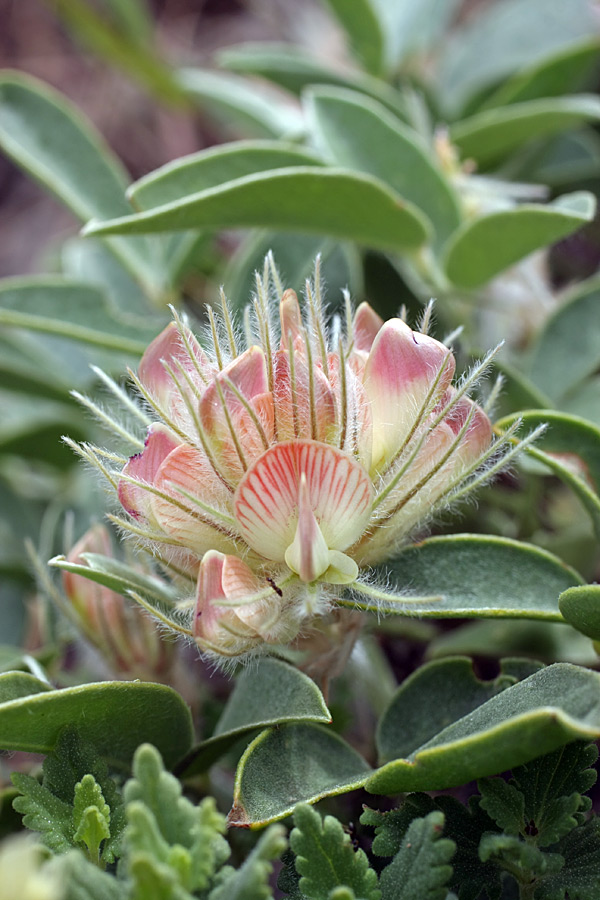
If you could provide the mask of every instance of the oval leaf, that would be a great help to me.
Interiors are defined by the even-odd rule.
[[[538,440],[535,446],[526,448],[525,452],[545,465],[575,492],[590,515],[597,534],[600,535],[600,429],[584,419],[563,413],[549,410],[528,410],[516,416],[509,416],[496,423],[498,428],[505,429],[517,418],[521,419],[525,428],[532,429],[546,422],[549,428]]]
[[[272,657],[266,657],[260,661],[256,667],[246,669],[237,679],[236,684],[212,737],[193,750],[180,770],[182,776],[187,777],[204,770],[227,751],[240,736],[254,730],[295,721],[303,721],[330,723],[331,716],[320,691],[312,679],[292,665]]]
[[[361,171],[381,179],[400,195],[423,211],[431,221],[438,237],[445,239],[460,224],[460,215],[456,198],[449,183],[433,163],[433,158],[427,147],[417,134],[377,103],[357,93],[341,89],[317,87],[307,92],[308,120],[318,145],[326,157],[335,165]]]
[[[595,740],[600,736],[600,674],[565,663],[558,663],[542,669],[485,700],[486,693],[494,689],[484,684],[477,687],[477,679],[467,670],[468,660],[452,659],[432,663],[422,668],[402,685],[383,718],[380,727],[380,735],[385,735],[385,755],[394,754],[392,735],[398,735],[404,756],[393,760],[374,772],[365,783],[366,789],[374,793],[393,794],[407,791],[445,789],[518,766],[576,739]],[[405,722],[425,715],[439,731],[428,737],[428,728],[418,727],[414,743],[406,733]],[[467,695],[475,706],[465,712],[468,703],[462,701]],[[441,722],[437,711],[449,711]]]
[[[375,178],[343,170],[327,169],[322,171],[304,167],[294,167],[266,172],[238,179],[148,212],[104,222],[92,222],[84,229],[85,234],[147,233],[205,227],[220,228],[264,227],[317,233],[358,242],[369,246],[399,250],[405,247],[415,247],[426,241],[429,225],[422,214]]]
[[[385,570],[405,593],[398,595],[399,613],[426,617],[445,618],[449,617],[490,618],[497,617],[538,619],[550,621],[563,621],[557,603],[558,595],[571,586],[582,583],[582,578],[576,571],[548,552],[532,545],[500,537],[470,534],[459,534],[430,538],[399,553],[393,564]],[[440,594],[439,601],[410,604],[410,596],[413,592],[416,596]],[[393,604],[383,605],[379,602],[372,610],[395,612]]]
[[[379,13],[379,4],[368,0],[326,0],[346,32],[355,54],[369,72],[377,75],[381,73],[384,59],[385,43],[385,34]]]
[[[577,287],[560,307],[547,320],[534,345],[528,376],[553,400],[558,401],[587,376],[593,374],[600,365],[600,279],[593,278]]]
[[[593,123],[600,121],[600,98],[593,95],[580,95],[568,97],[544,98],[484,111],[459,122],[450,128],[450,138],[464,157],[475,159],[480,166],[488,166],[504,158],[527,141],[561,133],[588,122]]]
[[[490,214],[464,224],[450,239],[445,249],[445,270],[450,280],[457,286],[470,289],[477,288],[535,250],[555,242],[572,233],[594,217],[596,204],[592,194],[586,192],[577,192],[572,194],[564,195],[546,206],[527,204],[519,207]]]
[[[0,674],[0,705],[20,698],[29,696],[51,690],[51,686],[28,672],[18,671],[10,671]]]
[[[580,632],[595,641],[600,641],[600,585],[595,584],[570,588],[559,597],[559,607],[565,619]]]
[[[127,194],[135,206],[145,210],[181,199],[185,197],[242,177],[269,170],[301,165],[322,165],[322,160],[313,153],[290,143],[271,141],[239,141],[206,150],[180,158],[150,173],[131,185]]]
[[[105,682],[55,690],[50,690],[0,703],[0,748],[46,754],[54,749],[60,731],[67,725],[75,725],[83,741],[92,743],[97,751],[117,765],[128,764],[140,742],[150,742],[157,748],[168,766],[174,765],[190,748],[193,737],[191,714],[181,697],[172,689],[164,685],[138,682]]]
[[[315,802],[321,798],[347,792],[363,785],[371,769],[362,757],[335,733],[321,726],[302,723],[286,725],[262,732],[248,747],[240,761],[236,775],[233,805],[228,817],[229,825],[246,826],[262,826],[290,814],[299,802]]]

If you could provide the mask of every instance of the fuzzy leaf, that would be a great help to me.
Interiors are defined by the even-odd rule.
[[[308,805],[302,804],[297,807],[294,814],[295,827],[290,836],[290,847],[296,855],[296,868],[301,877],[298,887],[309,900],[328,900],[331,891],[338,886],[344,886],[353,890],[357,896],[366,900],[379,900],[381,895],[377,885],[377,875],[369,866],[367,858],[362,850],[354,851],[349,837],[338,820],[331,816],[322,817]]]
[[[64,855],[51,859],[47,864],[44,871],[51,877],[55,877],[63,887],[64,892],[60,900],[122,900],[129,899],[129,895],[125,891],[123,882],[89,862],[79,850],[72,850]]]
[[[409,794],[399,808],[384,812],[379,811],[365,806],[360,819],[361,824],[370,826],[375,828],[375,836],[372,846],[372,852],[377,856],[394,856],[400,851],[405,834],[412,821],[416,818],[423,817],[435,810],[435,801],[424,793],[417,792]]]
[[[559,608],[567,622],[583,634],[595,641],[600,640],[600,586],[596,584],[568,588],[559,597]]]
[[[524,824],[524,817],[525,801],[522,793],[512,784],[506,782],[500,778],[486,778],[478,780],[478,786],[481,796],[480,805],[495,822],[500,829],[511,835],[517,835],[522,832]]]
[[[443,837],[444,817],[440,811],[434,811],[423,818],[415,819],[409,827],[401,848],[390,865],[383,870],[380,877],[381,895],[382,900],[412,900],[417,897],[421,900],[445,900],[447,893],[447,886],[452,874],[452,867],[449,863],[455,851],[456,845],[453,841]]]
[[[13,773],[11,780],[20,793],[13,801],[14,810],[23,815],[23,824],[28,828],[39,833],[44,844],[55,853],[65,853],[75,845],[72,807],[54,795],[34,778],[23,773]]]
[[[551,854],[545,853],[534,844],[528,843],[516,836],[504,834],[484,834],[481,839],[479,853],[482,862],[495,861],[499,866],[508,868],[512,872],[517,872],[522,875],[524,881],[529,881],[533,878],[548,872],[554,872],[559,871],[563,863],[562,857],[558,854]]]
[[[100,857],[100,847],[102,842],[110,838],[110,808],[104,799],[101,788],[91,774],[86,774],[82,780],[75,786],[75,792],[73,808],[73,822],[75,829],[74,839],[76,843],[83,843],[87,847],[90,860],[97,861]]]
[[[573,830],[558,844],[557,848],[564,859],[564,865],[560,870],[543,878],[535,894],[536,900],[585,900],[597,900],[600,883],[600,818],[595,816],[584,825]]]
[[[207,900],[269,900],[273,895],[268,882],[273,869],[272,861],[279,858],[288,845],[285,836],[285,829],[279,825],[272,825],[261,837],[256,846],[240,868],[231,872],[225,880],[210,892]]]

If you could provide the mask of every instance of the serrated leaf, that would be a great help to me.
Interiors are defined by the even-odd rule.
[[[297,807],[294,813],[294,828],[290,836],[290,847],[296,855],[295,867],[301,876],[299,887],[308,900],[329,900],[330,892],[339,885],[352,889],[358,897],[368,900],[379,900],[381,895],[377,885],[377,875],[369,866],[368,860],[363,850],[354,851],[349,837],[338,820],[331,816],[322,817],[309,806],[302,804]]]
[[[584,825],[571,831],[557,846],[564,859],[564,865],[559,871],[544,878],[536,889],[536,900],[574,900],[596,900],[600,883],[600,818],[595,816]]]
[[[269,879],[273,870],[272,861],[279,858],[287,846],[284,826],[272,825],[262,836],[253,850],[243,864],[220,884],[210,892],[208,900],[268,900],[273,896],[269,883]]]
[[[402,742],[403,758],[388,762],[367,778],[365,786],[370,792],[392,794],[408,790],[432,790],[451,787],[525,763],[541,754],[551,752],[575,739],[595,739],[600,733],[599,674],[563,662],[549,666],[510,686],[439,730],[417,747],[418,737],[411,749],[407,734],[401,723],[417,721],[416,710],[428,710],[428,717],[418,733],[426,738],[427,721],[434,713],[439,718],[440,699],[438,686],[444,674],[456,691],[457,703],[461,703],[460,690],[476,691],[475,679],[469,675],[465,661],[458,659],[431,663],[415,673],[402,685],[379,726],[380,745],[385,758],[394,752],[394,741],[386,736]],[[444,687],[444,698],[448,697],[449,689]],[[440,726],[431,724],[431,733]]]
[[[423,211],[432,223],[439,242],[446,239],[461,221],[457,200],[450,184],[433,162],[430,150],[417,134],[382,106],[356,92],[319,86],[309,89],[305,96],[308,121],[318,146],[333,165],[349,168],[375,176],[387,184],[402,197]]]
[[[19,72],[5,72],[0,79],[0,146],[13,160],[54,193],[83,221],[95,216],[103,217],[127,214],[129,208],[124,196],[127,179],[124,169],[86,119],[61,95],[38,80]],[[118,239],[106,243],[151,291],[154,283],[154,260],[156,256],[145,239]]]
[[[336,734],[318,725],[298,722],[262,732],[247,748],[238,765],[234,791],[234,801],[228,820],[231,825],[252,826],[266,824],[291,813],[299,802],[315,802],[323,797],[343,793],[361,786],[371,769],[362,757]]]
[[[23,816],[23,824],[28,828],[39,833],[45,845],[55,853],[65,853],[74,846],[74,829],[71,805],[55,796],[35,779],[28,775],[14,772],[10,779],[21,794],[13,800],[13,808]]]
[[[521,875],[523,881],[530,881],[537,876],[560,870],[563,863],[562,857],[558,854],[551,854],[545,853],[534,844],[526,842],[517,836],[506,834],[486,834],[482,836],[480,844],[479,853],[482,862],[494,862],[501,867],[505,867],[512,873]]]
[[[542,423],[547,423],[548,429],[538,440],[535,447],[526,448],[525,453],[540,462],[569,486],[576,494],[591,517],[596,532],[600,537],[600,429],[581,418],[549,410],[527,410],[519,416],[525,428],[531,429]],[[496,422],[497,428],[506,429],[518,416],[509,416]]]
[[[481,167],[488,167],[504,158],[528,141],[548,137],[588,123],[597,123],[600,119],[600,99],[593,95],[582,95],[536,99],[492,109],[487,109],[457,123],[450,128],[450,137],[463,157],[475,159]]]
[[[185,68],[176,73],[178,82],[190,97],[210,116],[236,136],[263,138],[293,137],[299,135],[303,129],[302,117],[295,102],[270,86],[250,82],[229,73],[197,68]]]
[[[86,844],[91,862],[100,860],[100,845],[111,836],[110,824],[111,820],[111,810],[105,800],[100,787],[92,774],[86,774],[81,781],[75,787],[75,791],[73,807],[74,842]]]
[[[524,827],[525,799],[522,793],[514,784],[506,782],[500,778],[485,778],[478,781],[478,788],[481,795],[479,805],[495,822],[500,829],[511,835],[517,835],[521,833]]]
[[[273,657],[268,657],[259,661],[255,667],[245,669],[237,678],[235,687],[217,724],[214,735],[192,751],[181,773],[186,777],[202,771],[227,751],[240,736],[256,729],[292,721],[331,722],[331,715],[319,689],[311,679],[295,667]]]
[[[355,241],[370,246],[397,250],[420,245],[426,240],[430,226],[424,216],[376,178],[345,170],[292,167],[246,176],[147,212],[101,222],[92,220],[83,231],[88,235],[147,233],[195,228],[228,228],[261,227],[321,234]]]
[[[361,824],[375,828],[375,837],[372,844],[372,853],[378,856],[394,856],[400,851],[405,833],[413,820],[417,818],[423,818],[435,809],[435,801],[424,793],[417,792],[408,794],[399,808],[383,812],[364,806],[360,820]]]
[[[596,206],[595,200],[590,193],[583,191],[565,195],[546,205],[524,204],[515,208],[492,213],[465,223],[451,236],[444,249],[444,265],[447,276],[458,287],[476,289],[535,250],[562,239],[593,219]]]
[[[146,739],[152,740],[162,752],[168,765],[173,765],[189,751],[192,740],[192,727],[190,711],[181,698],[174,690],[164,685],[138,682],[105,682],[47,691],[0,704],[0,748],[41,753],[48,753],[55,749],[60,732],[67,725],[75,726],[83,740],[93,745],[99,753],[119,766],[128,765],[137,746]]]
[[[591,584],[568,589],[559,596],[559,608],[566,621],[580,632],[595,641],[600,641],[600,585]]]
[[[443,837],[444,817],[440,811],[433,811],[424,818],[414,820],[409,827],[403,845],[390,865],[383,870],[380,877],[381,895],[382,900],[413,900],[416,896],[421,900],[445,900],[447,893],[447,886],[452,874],[450,862],[456,848],[455,842]]]
[[[432,596],[431,602],[420,602],[414,606],[414,613],[424,617],[502,617],[536,619],[559,622],[563,620],[556,601],[561,592],[584,581],[580,575],[552,554],[526,543],[488,535],[458,534],[427,539],[400,552],[390,566],[382,567],[381,575],[397,585],[400,614],[406,614],[406,600],[410,601],[411,594],[421,597]],[[373,611],[394,612],[394,603],[380,604],[372,605]],[[368,605],[360,600],[362,608]]]

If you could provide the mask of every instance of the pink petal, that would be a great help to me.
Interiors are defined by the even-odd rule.
[[[309,503],[329,549],[345,550],[361,535],[369,520],[372,498],[371,482],[362,466],[348,455],[331,446],[307,440],[279,443],[268,450],[248,471],[238,487],[234,500],[235,515],[243,536],[252,548],[267,559],[284,561],[286,551],[294,538],[299,516],[299,495],[301,476],[306,475]]]
[[[303,472],[300,479],[298,499],[298,520],[294,539],[287,549],[285,555],[285,561],[292,571],[299,575],[300,579],[308,584],[317,580],[330,567],[329,550],[311,507],[306,476]]]
[[[393,458],[410,432],[437,378],[434,400],[442,394],[450,384],[454,373],[455,361],[448,348],[429,336],[414,332],[400,319],[392,319],[385,323],[376,336],[364,372],[364,386],[370,401],[373,420],[373,446],[372,469],[381,469]]]
[[[122,474],[147,484],[153,484],[157,472],[163,461],[181,442],[166,426],[160,423],[155,423],[149,427],[144,450],[140,453],[130,458],[123,470]],[[118,487],[118,494],[119,500],[128,513],[138,519],[142,518],[147,520],[149,516],[151,495],[140,486],[121,480]]]
[[[288,289],[283,293],[280,305],[281,337],[281,346],[287,349],[289,345],[290,336],[293,343],[303,335],[303,326],[301,314],[297,296],[294,290]]]
[[[472,419],[458,449],[458,456],[462,464],[468,467],[483,453],[489,448],[493,435],[491,422],[482,408],[468,397],[463,396],[457,401],[445,420],[456,436],[472,413]],[[455,391],[451,387],[448,393],[450,398]]]
[[[231,495],[216,475],[209,461],[201,451],[186,444],[180,444],[162,462],[153,479],[153,486],[164,495],[149,494],[152,519],[164,533],[177,540],[182,546],[200,556],[212,548],[231,550],[236,546],[217,515],[212,516],[186,495],[186,493],[219,512],[227,510]]]
[[[174,402],[177,407],[184,407],[177,388],[162,362],[163,360],[172,367],[176,374],[179,374],[178,363],[186,370],[197,385],[199,390],[203,390],[204,382],[198,372],[199,368],[207,381],[212,375],[212,370],[207,356],[192,333],[187,329],[185,333],[194,358],[191,358],[176,324],[172,321],[151,343],[146,350],[138,366],[138,378],[156,403],[170,411]]]
[[[353,324],[354,346],[357,351],[369,352],[377,335],[384,323],[383,319],[376,313],[368,303],[364,302],[359,305],[354,315]]]
[[[239,643],[227,628],[234,630],[236,635],[242,638],[251,638],[257,634],[253,628],[240,620],[235,609],[217,605],[220,601],[246,597],[257,593],[262,588],[257,578],[243,561],[235,556],[223,554],[211,549],[205,555],[201,563],[198,577],[196,602],[193,626],[193,634],[196,639],[205,640],[218,644],[225,642],[227,646]],[[246,650],[245,644],[239,652]]]
[[[246,405],[250,406],[261,425],[263,433],[268,443],[273,437],[273,401],[269,386],[265,355],[259,347],[253,346],[238,357],[218,375],[205,390],[199,405],[200,419],[221,472],[235,483],[243,475],[246,466],[260,456],[265,450],[263,436]],[[242,395],[246,403],[241,400],[231,385]],[[231,422],[231,428],[227,418],[227,413]],[[232,427],[237,440],[232,435]],[[244,460],[240,459],[240,449]]]
[[[284,350],[275,354],[274,394],[277,440],[284,441],[296,439],[314,439],[327,444],[336,441],[339,431],[338,412],[335,390],[319,366],[313,366],[312,372],[313,392],[312,412],[308,363],[300,352],[294,353],[294,382],[292,386],[289,356]]]

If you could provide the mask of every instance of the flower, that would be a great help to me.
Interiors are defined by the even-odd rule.
[[[220,321],[209,309],[211,353],[178,316],[148,347],[133,379],[152,416],[138,412],[148,425],[144,446],[117,472],[107,470],[107,452],[83,450],[111,478],[128,518],[112,517],[125,530],[150,546],[160,563],[185,590],[195,587],[188,603],[188,624],[171,621],[172,626],[191,635],[199,647],[218,661],[264,651],[269,646],[303,641],[313,628],[333,620],[341,602],[351,606],[386,601],[387,593],[372,584],[370,569],[386,560],[439,509],[481,483],[501,462],[485,466],[512,432],[494,444],[488,415],[466,394],[486,366],[486,360],[454,387],[455,359],[449,348],[423,331],[413,331],[400,317],[385,322],[364,302],[354,313],[346,296],[345,325],[338,315],[326,322],[318,283],[307,288],[305,315],[293,290],[282,291],[272,261],[270,275],[258,281],[254,307],[245,314],[243,342],[224,302]]]

